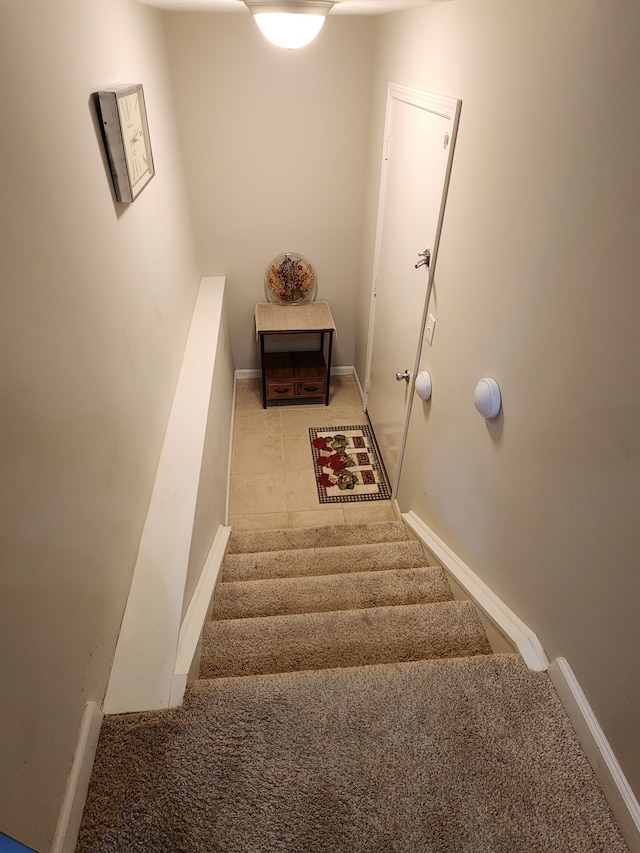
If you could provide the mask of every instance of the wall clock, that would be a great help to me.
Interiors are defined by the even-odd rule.
[[[95,95],[108,159],[117,200],[121,202],[133,202],[155,174],[142,85],[134,85],[124,88],[97,92]]]

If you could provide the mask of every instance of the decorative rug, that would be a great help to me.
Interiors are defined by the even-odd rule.
[[[383,467],[379,461],[372,434],[368,425],[309,428],[309,432],[319,499],[320,503],[334,503],[383,500],[389,500],[391,495]]]

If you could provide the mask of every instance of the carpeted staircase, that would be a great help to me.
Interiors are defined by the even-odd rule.
[[[546,673],[531,673],[517,655],[494,655],[473,604],[454,600],[443,570],[428,565],[421,544],[409,540],[401,523],[388,523],[308,529],[233,533],[203,638],[200,678],[189,687],[182,708],[105,718],[77,849],[78,853],[276,853],[365,853],[458,853],[543,853],[621,852],[627,849]]]

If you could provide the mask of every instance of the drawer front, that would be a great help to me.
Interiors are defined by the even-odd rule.
[[[295,384],[292,382],[269,382],[267,385],[267,399],[271,400],[291,398],[295,397]]]
[[[326,382],[323,380],[309,380],[305,382],[296,382],[295,387],[295,393],[296,397],[320,397],[325,396],[326,390]]]

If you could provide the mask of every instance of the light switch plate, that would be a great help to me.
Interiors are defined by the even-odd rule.
[[[426,326],[425,335],[426,339],[429,344],[432,345],[433,337],[435,328],[436,320],[433,314],[429,313]]]

